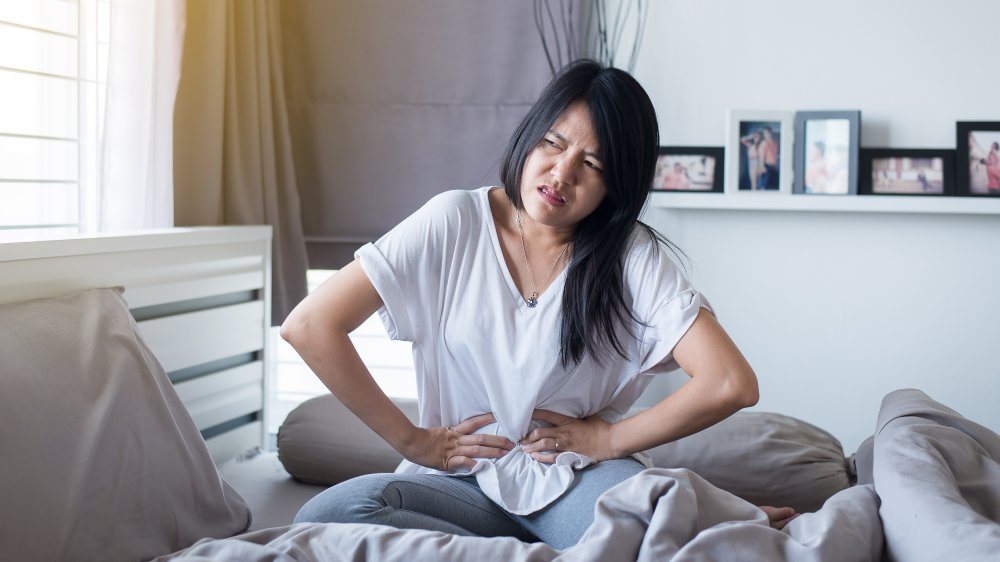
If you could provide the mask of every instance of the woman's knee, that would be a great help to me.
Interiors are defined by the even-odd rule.
[[[383,498],[385,487],[393,481],[393,474],[370,474],[357,477],[328,488],[310,500],[299,510],[294,519],[294,523],[310,522],[331,523],[357,523],[366,522],[366,518],[375,512],[386,507]]]

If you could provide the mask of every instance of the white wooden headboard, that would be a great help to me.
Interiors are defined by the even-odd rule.
[[[271,254],[271,226],[235,226],[162,229],[115,235],[99,235],[40,241],[0,243],[0,303],[64,295],[93,287],[124,286],[125,297],[143,335],[164,368],[205,439],[217,464],[265,442],[267,381],[266,370],[269,350]]]

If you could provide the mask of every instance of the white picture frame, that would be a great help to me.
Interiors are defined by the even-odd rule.
[[[794,111],[729,110],[727,118],[725,193],[740,196],[783,195],[791,194],[793,185]],[[775,162],[774,149],[777,149],[777,162]]]

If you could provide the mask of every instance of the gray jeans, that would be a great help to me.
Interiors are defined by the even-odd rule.
[[[556,549],[564,549],[576,544],[593,521],[595,501],[604,491],[644,470],[643,465],[631,458],[600,462],[577,472],[569,489],[558,499],[540,511],[524,516],[509,514],[486,497],[473,477],[456,477],[421,474],[371,474],[345,481],[322,492],[304,505],[294,519],[295,523],[310,522],[371,523],[403,528],[433,530],[468,536],[511,536],[527,542],[543,541]]]

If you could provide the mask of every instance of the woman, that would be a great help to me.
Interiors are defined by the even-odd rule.
[[[749,190],[757,190],[760,177],[763,169],[759,152],[762,139],[762,134],[759,130],[741,138],[740,141],[745,147],[747,155],[748,176],[750,183]]]
[[[280,331],[328,387],[354,413],[406,458],[395,474],[364,475],[330,488],[303,506],[295,521],[365,522],[483,536],[512,536],[564,548],[575,544],[592,521],[594,504],[601,493],[644,469],[642,450],[694,433],[758,401],[755,374],[704,303],[666,255],[654,232],[637,220],[652,183],[657,155],[658,129],[652,104],[638,83],[627,73],[586,60],[570,64],[548,85],[515,132],[501,161],[501,188],[446,192],[436,197],[377,242],[360,248],[355,260],[306,298],[291,314]],[[377,310],[392,338],[412,341],[420,401],[420,424],[415,427],[375,384],[347,335]],[[655,374],[681,366],[692,379],[664,401],[634,417],[621,419]],[[780,525],[794,512],[771,509],[772,521]]]
[[[827,185],[828,173],[825,153],[826,149],[825,141],[815,141],[811,146],[809,159],[806,168],[805,189],[807,193],[825,193],[827,189]]]
[[[992,194],[1000,191],[1000,143],[992,143],[990,152],[984,160],[988,181],[987,186],[988,192]]]

